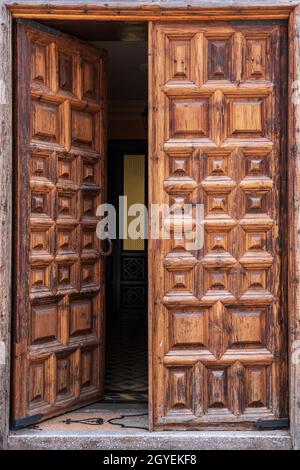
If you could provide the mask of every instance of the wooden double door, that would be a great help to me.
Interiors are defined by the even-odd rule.
[[[204,245],[190,250],[190,240],[172,236],[173,217],[161,218],[160,233],[168,227],[170,238],[149,239],[149,406],[151,428],[252,427],[262,420],[272,420],[272,426],[287,416],[286,329],[286,274],[284,253],[287,227],[285,190],[286,178],[285,136],[286,132],[285,101],[286,81],[285,26],[278,23],[150,23],[149,58],[149,204],[190,205],[189,220],[195,218],[194,235],[200,228],[195,216],[197,203],[204,206]],[[96,235],[96,207],[106,200],[106,53],[59,32],[24,22],[16,26],[16,99],[15,174],[16,190],[13,361],[12,415],[15,426],[23,426],[102,398],[104,391],[105,293],[105,248]]]

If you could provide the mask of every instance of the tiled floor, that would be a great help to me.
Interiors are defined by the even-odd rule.
[[[86,432],[101,431],[110,431],[114,430],[128,432],[128,431],[137,432],[148,430],[148,414],[146,405],[129,405],[96,403],[80,409],[45,421],[36,425],[30,427],[30,429],[38,431],[53,431],[57,432],[62,431],[82,431]]]
[[[125,400],[126,394],[129,394],[128,401],[133,394],[136,395],[136,399],[140,398],[143,402],[147,397],[148,380],[147,382],[148,369],[147,330],[140,325],[134,323],[133,325],[119,326],[112,327],[112,334],[108,337],[107,354],[106,377],[106,391],[108,395],[113,395],[122,394]]]

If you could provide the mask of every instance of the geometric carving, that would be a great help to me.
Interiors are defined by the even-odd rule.
[[[90,61],[84,59],[82,62],[82,81],[83,91],[82,95],[84,100],[88,100],[99,101],[99,61]]]
[[[31,157],[30,166],[31,172],[31,176],[37,178],[41,178],[50,179],[50,175],[49,160],[50,160],[49,155],[45,154],[46,155],[38,154],[33,154]]]
[[[57,228],[56,243],[57,250],[57,254],[65,254],[63,255],[71,254],[75,254],[76,252],[77,240],[76,233],[76,229],[73,228],[75,227],[65,226],[58,226]]]
[[[166,67],[167,73],[167,82],[174,81],[192,81],[191,74],[191,38],[183,39],[169,38],[170,53],[168,57],[168,63]]]
[[[247,198],[247,204],[248,210],[256,210],[254,209],[260,210],[262,207],[262,195],[258,195],[252,196],[248,195]]]
[[[30,245],[32,253],[33,254],[45,255],[50,254],[50,231],[49,227],[41,227],[39,228],[32,228],[31,233],[31,240]]]
[[[269,289],[270,280],[269,275],[269,269],[261,269],[253,267],[252,269],[249,264],[249,268],[245,269],[245,274],[242,288],[243,292],[241,300],[247,301],[255,298],[256,302],[263,302],[268,304],[273,301],[273,297]],[[269,267],[271,262],[267,261],[266,265]],[[270,257],[271,261],[272,263],[272,257]],[[255,263],[259,265],[259,262]]]
[[[73,56],[59,51],[58,54],[58,78],[59,88],[60,90],[68,92],[72,92],[73,86]]]
[[[252,138],[264,136],[264,127],[265,123],[264,112],[264,100],[259,98],[236,98],[230,100],[227,112],[229,116],[230,136],[239,137],[245,137]]]
[[[230,347],[239,348],[241,347],[248,348],[266,347],[265,341],[266,325],[266,310],[262,309],[250,308],[236,308],[228,311],[231,315],[230,338],[229,343]]]
[[[89,252],[94,250],[95,252],[97,249],[97,245],[96,228],[95,226],[89,227],[83,226],[82,229],[82,248],[83,252]]]
[[[64,184],[68,182],[75,184],[76,184],[76,161],[73,157],[69,157],[65,155],[61,155],[63,156],[58,156],[57,163],[57,180],[59,181],[61,180]]]
[[[208,115],[209,111],[209,102],[207,98],[174,98],[170,100],[170,137],[181,138],[191,138],[208,137],[208,125],[209,119]]]
[[[41,342],[45,342],[54,341],[58,338],[58,305],[55,303],[45,303],[47,304],[35,305],[32,306],[31,319],[31,343],[34,344]]]
[[[191,410],[191,383],[190,385],[191,377],[191,372],[190,368],[185,367],[183,368],[177,367],[173,367],[168,369],[169,373],[168,381],[169,387],[168,394],[169,398],[168,402],[169,406],[169,412],[175,412],[179,410]]]
[[[208,329],[209,333],[208,340],[208,348],[211,353],[215,359],[219,359],[223,356],[226,351],[228,347],[227,320],[228,313],[223,304],[225,297],[219,296],[219,300],[215,293],[215,301],[209,309],[209,313],[208,316],[209,320]],[[227,292],[227,296],[229,297],[231,293]],[[211,295],[213,295],[213,291],[211,291]],[[233,299],[232,295],[230,299]]]
[[[32,191],[31,194],[31,208],[32,214],[40,216],[46,216],[51,217],[51,213],[50,212],[51,210],[50,193],[43,192],[38,192]]]
[[[69,286],[70,284],[70,266],[59,266],[58,269],[58,283],[61,288],[62,285],[66,286]]]
[[[247,270],[246,273],[246,283],[247,289],[266,289],[266,270],[262,269],[255,269],[251,270]]]
[[[195,257],[190,253],[180,249],[177,251],[175,250],[167,255],[164,260],[164,265],[168,273],[166,280],[166,287],[165,285],[167,295],[176,295],[184,293],[192,294],[193,289],[193,285],[192,280],[193,280],[192,271],[196,261]]]
[[[185,348],[204,348],[208,341],[208,313],[206,309],[202,310],[192,310],[190,311],[170,310],[169,314],[170,316],[169,324],[170,332],[170,348],[174,349]]]
[[[47,57],[47,47],[43,45],[39,44],[34,44],[33,42],[32,47],[31,70],[31,80],[39,83],[45,86],[47,85],[47,68],[48,64]]]
[[[93,325],[93,303],[91,298],[84,298],[71,301],[70,312],[70,336],[76,336],[84,334],[91,333]]]
[[[228,155],[208,155],[207,158],[207,175],[210,176],[226,176],[228,171]]]
[[[173,289],[185,289],[187,288],[186,275],[181,272],[173,272]]]
[[[209,214],[227,214],[228,210],[228,196],[225,194],[219,194],[217,195],[208,195],[207,200],[207,209]]]
[[[82,286],[86,285],[86,284],[90,285],[92,283],[94,276],[94,267],[93,263],[82,263],[81,271],[82,273]]]
[[[82,160],[82,183],[84,184],[95,185],[99,184],[99,176],[98,163],[93,161],[90,161]]]
[[[219,368],[207,368],[207,408],[223,408],[228,409],[229,400],[228,399],[228,379],[227,368]]]
[[[16,313],[16,336],[21,338],[23,350],[20,357],[14,356],[15,372],[15,387],[19,392],[14,395],[14,418],[19,419],[34,415],[35,421],[64,412],[68,407],[101,398],[104,376],[103,363],[99,364],[99,356],[104,357],[103,294],[103,260],[99,260],[99,241],[96,235],[96,207],[105,200],[105,194],[101,192],[105,174],[105,107],[106,53],[72,38],[23,24],[17,26],[19,39],[16,53],[20,67],[16,93],[20,102],[18,121],[28,120],[27,126],[18,126],[16,138],[16,164],[18,168],[18,199],[20,208],[17,227],[16,272],[23,273],[17,285],[16,296],[19,300]],[[82,394],[80,382],[89,383]],[[25,290],[26,279],[29,284]]]
[[[183,153],[177,153],[177,152],[173,154],[171,153],[168,154],[169,160],[169,170],[170,176],[176,177],[191,176],[191,167],[192,155],[190,152],[186,153],[182,152]]]
[[[246,168],[245,175],[255,177],[267,175],[268,173],[267,157],[265,156],[250,156],[246,158]]]
[[[58,199],[57,203],[58,217],[61,218],[76,218],[76,213],[77,209],[76,204],[76,193],[63,191],[65,192],[58,192]]]
[[[49,265],[32,265],[31,270],[30,280],[31,290],[33,292],[46,292],[50,290],[50,269]]]
[[[208,236],[208,251],[212,251],[221,252],[227,251],[227,233],[209,233]]]
[[[255,159],[250,159],[249,164],[249,171],[248,169],[249,174],[254,175],[262,174],[262,160],[257,158],[256,159],[254,158]]]
[[[82,111],[77,110],[72,108],[71,115],[71,126],[72,142],[72,146],[82,148],[87,148],[91,150],[95,149],[95,135],[96,131],[95,126],[95,115],[88,112]]]
[[[32,103],[32,137],[34,140],[38,140],[56,143],[59,143],[59,108],[57,104],[53,103],[33,100]]]
[[[74,288],[75,288],[76,276],[76,272],[77,266],[69,261],[65,261],[65,263],[60,262],[57,267],[57,287],[59,291],[67,290],[68,291]]]
[[[81,368],[80,366],[81,373],[81,380],[80,384],[82,389],[84,389],[92,387],[92,388],[96,386],[96,378],[99,373],[97,369],[96,357],[97,349],[87,348],[81,351]]]
[[[253,408],[264,407],[268,408],[267,392],[268,388],[269,372],[269,367],[263,366],[256,366],[250,367],[246,367],[245,375],[246,379],[246,408]]]
[[[152,184],[153,200],[161,204],[168,202],[174,205],[171,214],[162,220],[162,225],[175,233],[174,215],[187,203],[204,205],[204,245],[193,251],[181,238],[165,239],[162,244],[150,243],[154,258],[153,265],[158,276],[154,281],[153,301],[154,369],[154,429],[199,429],[205,426],[253,426],[256,420],[285,416],[285,368],[278,348],[282,345],[283,325],[280,320],[282,286],[277,281],[281,271],[281,253],[275,247],[281,228],[278,178],[280,171],[281,121],[274,111],[280,101],[280,27],[273,24],[263,28],[246,24],[241,28],[233,24],[221,26],[164,23],[155,26],[155,38],[160,57],[154,60],[153,79],[156,111],[153,115],[154,150],[159,166]],[[194,206],[188,214],[197,230]]]
[[[96,203],[95,194],[85,193],[82,196],[82,217],[95,217],[96,215]]]
[[[40,359],[42,360],[31,361],[29,367],[29,404],[30,408],[36,408],[44,406],[50,402],[50,380],[49,359]]]
[[[261,192],[246,193],[245,196],[245,211],[247,214],[256,213],[266,213],[267,209],[267,202],[266,198],[267,196],[267,192],[265,191],[266,192],[261,191]]]
[[[230,39],[208,39],[208,80],[228,80],[230,75],[229,68],[231,56],[230,45]]]
[[[58,165],[58,178],[69,180],[71,179],[71,163],[72,162],[59,160]]]
[[[98,285],[98,262],[95,262],[95,260],[91,260],[87,261],[82,261],[81,266],[81,289],[91,288],[99,286]]]
[[[259,79],[264,80],[268,80],[269,76],[266,65],[267,65],[267,38],[246,38],[245,51],[245,80],[255,80]]]
[[[253,251],[261,251],[265,250],[266,242],[266,232],[258,232],[254,231],[256,232],[247,232],[246,237],[246,250]]]
[[[207,303],[212,303],[214,308],[217,304],[213,302],[229,300],[234,300],[234,295],[230,292],[231,288],[229,282],[231,279],[228,272],[228,268],[222,268],[214,267],[212,262],[212,267],[204,270],[203,275],[203,283],[204,295],[200,300]]]
[[[181,200],[184,205],[188,201],[183,197],[190,194],[197,188],[197,182],[190,176],[192,169],[193,161],[192,152],[180,153],[175,153],[168,153],[167,156],[169,159],[169,171],[170,175],[165,179],[164,184],[164,190],[170,195],[176,195],[177,197],[171,199],[171,205],[175,205],[175,199],[177,204],[179,203],[179,199],[182,198]]]
[[[211,289],[216,290],[225,289],[227,285],[227,275],[226,271],[223,271],[215,270],[210,272],[210,281],[211,279],[210,285]]]
[[[56,354],[56,387],[57,401],[72,397],[74,394],[73,385],[74,379],[74,375],[75,371],[74,370],[75,366],[74,361],[74,354],[65,353],[61,354]]]

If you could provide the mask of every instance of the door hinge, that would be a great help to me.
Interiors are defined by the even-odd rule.
[[[264,430],[268,430],[288,428],[289,426],[289,419],[287,418],[283,418],[279,419],[261,420],[258,420],[255,424],[257,428],[257,429]]]

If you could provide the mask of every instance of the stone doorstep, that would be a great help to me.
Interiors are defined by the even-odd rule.
[[[198,432],[192,431],[173,431],[155,432],[143,431],[135,432],[105,431],[98,430],[89,432],[71,431],[35,431],[27,429],[11,432],[9,436],[8,447],[11,450],[114,450],[237,450],[292,450],[292,441],[290,433],[286,431],[203,431]]]

